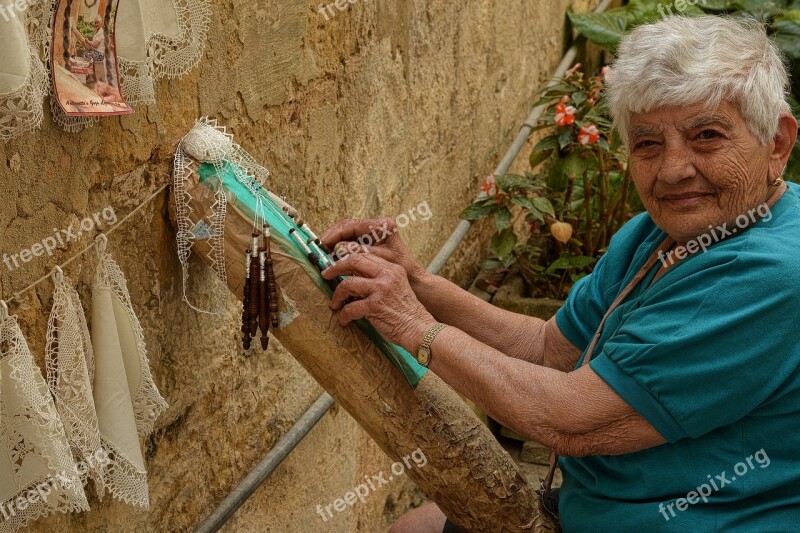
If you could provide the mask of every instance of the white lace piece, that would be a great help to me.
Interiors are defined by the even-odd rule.
[[[56,512],[66,513],[90,510],[87,501],[65,432],[47,385],[31,354],[15,317],[8,317],[5,311],[0,314],[0,345],[2,349],[0,356],[0,533],[13,533],[26,526],[29,522]]]
[[[92,393],[92,383],[94,376],[94,359],[92,351],[91,340],[82,306],[77,291],[73,288],[69,279],[60,272],[54,276],[53,308],[50,315],[46,340],[46,358],[47,382],[54,399],[76,462],[84,465],[81,471],[84,484],[90,479],[94,480],[98,496],[104,494],[104,464],[94,460],[95,455],[101,448],[99,426]]]
[[[177,19],[177,32],[175,36],[149,30],[150,24],[145,22],[144,27],[146,33],[143,37],[146,46],[147,62],[130,58],[120,57],[120,64],[123,93],[130,105],[144,104],[148,105],[155,103],[154,81],[163,78],[176,78],[184,75],[195,67],[201,59],[204,51],[212,13],[209,0],[170,0]]]
[[[154,80],[150,72],[150,64],[146,61],[138,61],[130,60],[120,57],[119,62],[120,75],[122,79],[122,89],[126,99],[131,106],[140,104],[149,105],[155,103],[155,91]]]
[[[174,158],[174,185],[176,208],[178,256],[183,269],[183,300],[195,311],[210,314],[219,314],[224,308],[227,295],[227,277],[224,250],[224,226],[228,199],[218,181],[214,190],[215,200],[211,208],[211,216],[204,222],[202,235],[197,235],[192,231],[197,227],[192,219],[193,211],[190,205],[191,196],[187,188],[195,168],[204,163],[211,163],[220,174],[229,163],[237,180],[258,195],[252,185],[254,181],[264,188],[270,175],[269,170],[259,164],[243,149],[233,141],[233,136],[215,121],[206,117],[197,121],[192,130],[181,140]],[[218,282],[213,289],[214,310],[206,310],[194,305],[190,300],[187,293],[189,274],[189,260],[193,243],[201,239],[207,239],[209,243],[208,257]]]
[[[39,128],[43,120],[43,100],[48,91],[48,77],[47,72],[38,55],[34,46],[28,45],[28,61],[29,69],[27,77],[20,87],[8,93],[0,94],[0,139],[6,141]]]
[[[150,434],[157,418],[168,407],[152,380],[143,333],[131,304],[125,277],[111,256],[105,252],[105,245],[102,241],[98,247],[99,262],[93,286],[92,342],[95,358],[94,398],[99,422],[102,445],[112,459],[106,473],[106,489],[116,498],[131,505],[145,509],[149,508],[149,494],[145,464],[139,439]]]

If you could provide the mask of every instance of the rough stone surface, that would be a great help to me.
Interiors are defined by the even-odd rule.
[[[110,207],[120,219],[169,178],[171,151],[199,115],[213,115],[227,125],[240,143],[273,171],[273,188],[285,192],[315,228],[323,228],[340,218],[400,214],[427,201],[434,215],[430,220],[413,222],[403,233],[422,262],[428,262],[458,221],[458,215],[506,149],[528,111],[534,89],[547,79],[560,59],[565,41],[564,9],[571,3],[580,11],[596,4],[594,0],[477,0],[473,2],[357,1],[326,21],[313,3],[296,0],[213,0],[214,17],[206,54],[200,66],[183,79],[159,83],[156,105],[137,109],[136,115],[106,120],[80,135],[59,132],[48,118],[41,132],[0,146],[0,241],[3,253],[16,254],[65,227]],[[213,317],[193,313],[181,300],[181,280],[172,231],[165,219],[166,195],[162,195],[110,236],[110,249],[128,276],[129,288],[146,335],[154,378],[171,406],[145,445],[152,501],[150,512],[138,512],[110,499],[91,499],[92,512],[41,520],[30,531],[189,531],[248,473],[322,391],[276,342],[268,353],[243,358],[237,339],[237,305],[232,295],[224,315]],[[420,497],[409,482],[400,480],[325,523],[315,509],[341,497],[367,475],[386,470],[391,463],[346,413],[335,408],[233,519],[225,531],[381,531]],[[94,229],[48,256],[38,257],[12,270],[0,265],[0,292],[6,298],[70,257],[98,231]],[[41,364],[52,289],[46,282],[11,306]],[[481,225],[459,249],[444,274],[463,284],[484,248],[487,225]],[[65,268],[87,305],[94,258],[89,254]],[[195,263],[192,295],[201,302],[207,295],[202,285],[212,275]]]

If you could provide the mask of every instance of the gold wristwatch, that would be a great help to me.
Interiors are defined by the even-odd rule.
[[[442,331],[446,326],[446,324],[438,323],[432,327],[424,337],[417,354],[417,359],[420,364],[426,367],[430,366],[431,358],[431,346],[435,338],[441,330]]]

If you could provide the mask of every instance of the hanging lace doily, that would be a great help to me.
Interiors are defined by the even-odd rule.
[[[52,393],[76,462],[83,465],[81,471],[84,483],[90,478],[94,480],[98,495],[103,496],[105,488],[104,484],[105,454],[102,450],[97,416],[92,395],[92,383],[94,375],[94,360],[91,344],[91,340],[82,306],[77,292],[59,269],[54,276],[53,308],[50,315],[46,340],[46,359],[47,381]]]
[[[154,81],[161,78],[174,78],[184,75],[196,66],[202,57],[211,18],[210,0],[128,0],[128,4],[122,3],[118,17],[119,32],[136,31],[136,35],[120,33],[118,46],[123,93],[130,105],[155,103]]]
[[[4,41],[0,47],[0,69],[5,70],[0,76],[0,139],[6,141],[12,138],[40,127],[43,119],[42,102],[48,90],[48,79],[47,72],[40,59],[35,45],[29,44],[26,26],[21,19],[14,17],[6,21],[0,17],[0,33]],[[27,28],[33,27],[38,31],[37,25],[32,23]],[[28,20],[34,20],[32,16]]]
[[[66,513],[89,510],[89,508],[65,432],[46,383],[35,363],[15,317],[9,317],[6,305],[0,302],[0,507],[0,533],[16,532],[33,520],[58,512]]]
[[[229,162],[238,180],[246,186],[251,188],[253,180],[264,188],[270,174],[268,169],[259,164],[243,149],[233,141],[233,137],[217,121],[206,118],[199,119],[193,128],[181,141],[175,154],[173,174],[176,209],[178,255],[182,266],[184,301],[197,312],[217,314],[223,311],[228,293],[224,249],[224,226],[228,200],[221,186],[214,189],[215,201],[212,206],[210,219],[194,226],[191,219],[192,211],[189,203],[191,196],[186,188],[196,164],[211,163],[221,172]],[[217,279],[212,291],[213,310],[207,310],[194,305],[188,297],[187,290],[189,275],[189,260],[193,243],[199,239],[209,240],[208,256]]]
[[[152,380],[142,329],[132,307],[124,275],[105,249],[105,239],[98,244],[98,266],[93,285],[92,341],[95,358],[94,396],[102,442],[111,457],[111,464],[106,475],[106,486],[113,496],[132,505],[147,509],[149,505],[147,475],[139,439],[150,434],[157,418],[168,407]]]

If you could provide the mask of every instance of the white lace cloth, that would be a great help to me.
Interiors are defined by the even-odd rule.
[[[110,455],[110,464],[106,474],[106,488],[115,498],[140,508],[149,509],[149,496],[146,470],[139,439],[146,436],[152,431],[155,421],[168,406],[152,381],[142,329],[132,307],[124,275],[101,243],[99,247],[99,262],[93,286],[92,341],[95,359],[94,399],[98,417],[102,444]]]
[[[76,464],[80,464],[84,484],[89,479],[93,479],[98,495],[102,496],[105,492],[104,471],[106,466],[105,461],[97,461],[99,452],[104,459],[105,455],[102,449],[98,421],[92,393],[92,383],[94,376],[94,360],[90,337],[83,309],[78,294],[67,277],[59,270],[54,276],[53,308],[50,315],[46,340],[46,358],[47,382],[55,400],[57,410],[61,418]]]
[[[163,77],[172,78],[182,76],[195,67],[202,57],[211,17],[211,0],[123,0],[120,4],[117,19],[117,47],[123,94],[131,105],[155,103],[154,81]],[[5,141],[39,128],[43,119],[43,98],[52,92],[52,82],[48,67],[52,51],[52,18],[58,0],[29,0],[25,11],[13,11],[16,16],[0,17],[0,34],[2,41],[0,48],[0,140]],[[77,132],[97,122],[97,117],[67,117],[51,95],[50,105],[54,121],[67,131]]]
[[[34,361],[15,317],[7,317],[7,310],[1,310],[0,315],[0,410],[0,533],[16,532],[31,521],[58,512],[65,513],[88,510],[89,508],[64,429],[46,383]]]

